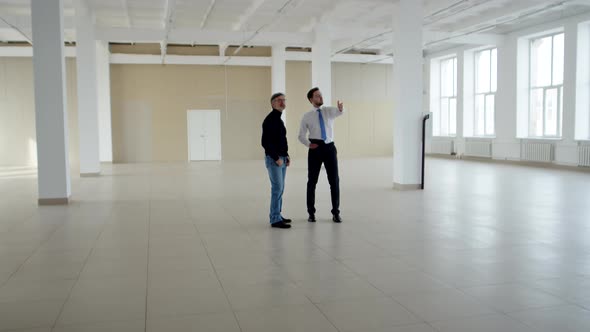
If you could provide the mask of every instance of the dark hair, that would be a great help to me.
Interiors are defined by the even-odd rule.
[[[282,96],[285,96],[284,93],[279,92],[274,94],[273,94],[270,99],[271,104],[274,100],[275,99]]]
[[[320,89],[317,87],[315,87],[313,88],[312,89],[308,91],[307,96],[308,100],[312,99],[313,98],[313,94]]]

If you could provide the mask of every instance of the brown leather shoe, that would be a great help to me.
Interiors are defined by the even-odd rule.
[[[270,224],[272,225],[270,226],[274,228],[279,228],[286,229],[291,228],[291,225],[288,224],[282,221],[281,221]]]

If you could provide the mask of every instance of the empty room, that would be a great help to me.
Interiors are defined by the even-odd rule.
[[[590,332],[590,0],[0,0],[0,332],[181,332],[196,331],[241,332],[286,331],[325,332]]]

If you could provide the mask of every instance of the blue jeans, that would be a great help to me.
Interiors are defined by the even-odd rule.
[[[269,214],[271,224],[281,221],[283,218],[281,214],[282,208],[282,199],[285,185],[286,165],[287,157],[280,157],[283,161],[283,166],[278,166],[274,160],[270,157],[266,155],[265,160],[266,167],[268,171],[271,184],[271,193],[270,212],[270,216]]]

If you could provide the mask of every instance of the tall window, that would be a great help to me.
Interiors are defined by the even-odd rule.
[[[497,48],[480,51],[475,54],[475,95],[474,132],[475,136],[491,136],[495,134],[495,94],[497,90]]]
[[[445,59],[440,61],[440,106],[438,114],[434,113],[433,116],[433,136],[452,136],[456,135],[456,120],[457,98],[457,57]]]
[[[529,137],[560,137],[562,124],[563,92],[564,62],[564,34],[561,33],[531,40],[530,55],[530,96],[529,119]]]

